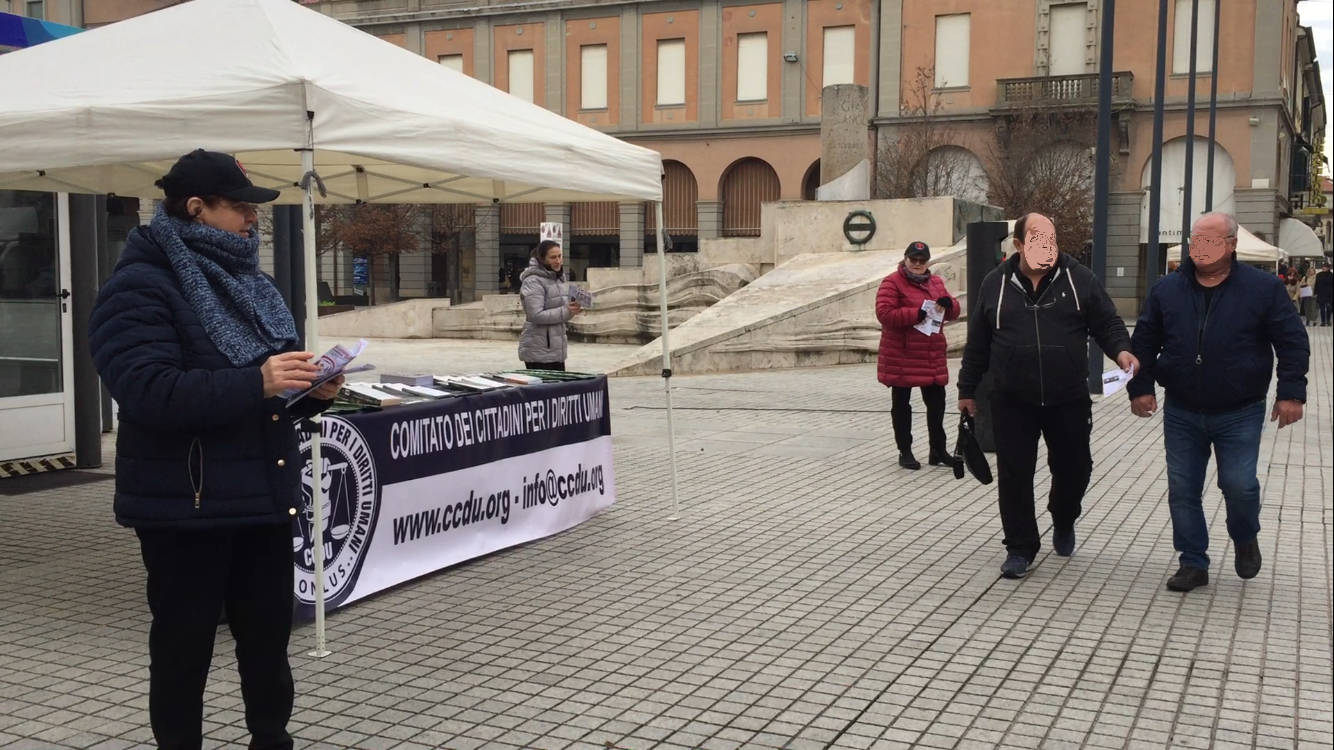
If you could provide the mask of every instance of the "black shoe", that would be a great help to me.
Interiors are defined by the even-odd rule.
[[[1053,528],[1053,546],[1057,555],[1065,557],[1071,556],[1076,546],[1076,538],[1073,526],[1066,530],[1062,530],[1058,528]]]
[[[930,466],[944,466],[952,469],[955,464],[955,460],[953,456],[945,452],[939,452],[932,450],[929,455],[928,462]]]
[[[1170,591],[1188,592],[1194,589],[1208,584],[1208,571],[1183,565],[1173,576],[1168,579],[1166,586]]]
[[[1260,572],[1262,565],[1262,558],[1258,541],[1253,541],[1248,544],[1242,545],[1237,545],[1234,564],[1237,575],[1241,578],[1247,580],[1255,578]]]
[[[1001,567],[1001,576],[1008,579],[1020,579],[1026,576],[1029,562],[1022,555],[1014,554],[1010,554]]]
[[[912,470],[919,470],[921,466],[920,462],[914,457],[911,451],[901,451],[899,459],[899,465],[904,468]]]

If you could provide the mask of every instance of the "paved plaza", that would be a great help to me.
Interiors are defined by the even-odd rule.
[[[1331,676],[1331,547],[1334,541],[1331,328],[1310,329],[1314,352],[1306,418],[1283,432],[1267,425],[1262,446],[1264,571],[1251,582],[1236,578],[1212,470],[1206,497],[1214,552],[1213,584],[1186,596],[1162,586],[1176,567],[1167,509],[1160,418],[1136,420],[1122,394],[1094,406],[1095,469],[1073,558],[1056,558],[1048,545],[1028,580],[999,579],[1003,552],[994,489],[936,467],[909,473],[896,465],[887,396],[872,365],[675,378],[681,517],[672,520],[662,383],[656,378],[614,380],[611,385],[618,495],[616,506],[575,530],[458,566],[362,601],[329,616],[330,657],[312,660],[313,627],[298,628],[291,649],[299,696],[293,724],[299,747],[371,750],[560,750],[912,748],[1329,748],[1334,745],[1334,689]],[[110,481],[0,499],[0,748],[151,748],[146,712],[148,615],[136,537],[111,519]],[[512,342],[383,342],[379,366],[461,371],[513,364]],[[246,735],[230,634],[222,627],[208,691],[207,748],[241,748]],[[575,346],[570,367],[598,370],[627,351]],[[925,423],[917,414],[918,456],[925,458]]]

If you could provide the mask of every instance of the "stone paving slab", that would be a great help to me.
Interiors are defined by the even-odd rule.
[[[579,749],[1082,748],[1326,748],[1334,746],[1331,616],[1334,527],[1334,388],[1330,329],[1311,329],[1314,354],[1307,419],[1282,432],[1267,427],[1262,446],[1264,572],[1245,583],[1232,574],[1220,495],[1210,483],[1206,498],[1216,562],[1212,586],[1184,596],[1162,588],[1174,569],[1159,418],[1135,420],[1122,397],[1095,404],[1095,469],[1073,558],[1043,555],[1028,580],[998,579],[1002,553],[994,490],[937,468],[908,473],[895,464],[888,395],[869,366],[676,378],[680,519],[671,521],[662,385],[658,378],[612,380],[618,497],[614,507],[577,529],[443,571],[330,614],[331,657],[311,660],[312,628],[298,628],[291,651],[299,693],[293,726],[301,747],[370,750]],[[112,522],[108,482],[0,500],[0,748],[151,748],[146,713],[148,615],[135,536]],[[231,637],[222,627],[207,695],[207,748],[242,748],[246,739]],[[475,355],[430,343],[445,368]],[[924,454],[925,424],[920,413],[914,427]]]

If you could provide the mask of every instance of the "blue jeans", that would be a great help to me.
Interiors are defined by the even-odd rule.
[[[1179,408],[1173,408],[1169,397],[1164,412],[1164,438],[1167,460],[1170,510],[1173,526],[1174,547],[1179,552],[1181,565],[1205,570],[1209,568],[1208,546],[1209,538],[1202,497],[1211,447],[1217,464],[1218,484],[1226,504],[1228,534],[1237,545],[1254,542],[1260,529],[1261,489],[1257,474],[1258,452],[1265,416],[1265,401],[1259,402],[1221,415],[1201,415]]]

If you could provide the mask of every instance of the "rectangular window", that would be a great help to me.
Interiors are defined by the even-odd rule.
[[[767,86],[768,59],[767,32],[740,34],[737,37],[738,58],[736,101],[765,101],[768,95]]]
[[[464,62],[462,54],[453,54],[449,55],[443,55],[439,56],[438,60],[441,65],[450,69],[461,73],[464,72]]]
[[[843,26],[841,27],[828,27],[823,30],[823,71],[822,86],[854,83],[855,39],[855,26]]]
[[[532,49],[526,50],[511,50],[508,54],[508,72],[509,94],[529,102],[534,102],[534,54]]]
[[[1173,47],[1173,74],[1189,74],[1190,58],[1190,39],[1192,0],[1176,0],[1175,7]],[[1211,69],[1213,53],[1214,11],[1214,4],[1205,0],[1198,2],[1196,73],[1208,73]]]
[[[607,110],[608,71],[607,73],[608,55],[607,44],[585,45],[580,48],[581,89],[581,110]]]
[[[1063,5],[1053,6],[1050,13],[1049,54],[1049,74],[1054,76],[1061,75],[1078,75],[1086,72],[1085,62],[1088,38],[1088,12],[1086,3],[1074,3]]]
[[[957,15],[937,16],[936,21],[935,74],[935,88],[960,88],[969,86],[970,32],[970,13]]]
[[[26,13],[28,18],[39,20],[45,20],[45,4],[44,0],[30,0],[26,5]]]
[[[674,106],[686,104],[685,89],[685,73],[686,47],[684,39],[664,39],[657,42],[657,81],[656,104],[660,106]]]

